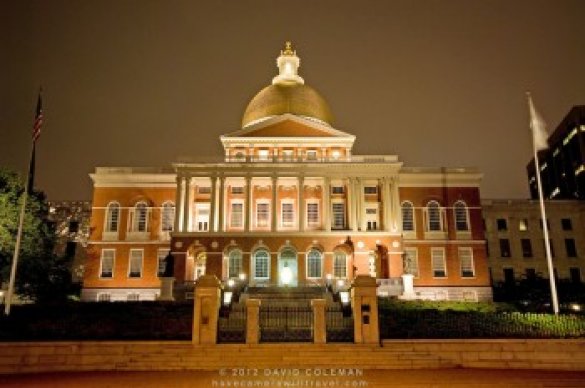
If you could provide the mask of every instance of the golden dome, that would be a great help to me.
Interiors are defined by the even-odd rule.
[[[242,121],[242,127],[264,118],[289,113],[294,115],[303,116],[316,119],[331,125],[332,123],[332,116],[328,105],[322,96],[312,88],[306,85],[298,83],[277,83],[268,86],[263,89],[251,100],[246,109]]]

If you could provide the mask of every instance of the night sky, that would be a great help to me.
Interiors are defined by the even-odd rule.
[[[166,166],[183,156],[222,156],[219,135],[239,129],[241,118],[248,101],[277,74],[275,60],[285,40],[292,40],[301,61],[300,75],[328,100],[338,129],[357,135],[354,154],[397,154],[407,167],[477,167],[485,174],[482,189],[483,198],[528,198],[525,167],[532,154],[525,91],[531,90],[536,106],[552,130],[573,105],[585,104],[585,1],[478,1],[271,1],[0,1],[0,165],[25,172],[38,87],[43,85],[45,122],[38,144],[36,185],[52,199],[90,199],[91,187],[88,175],[97,166]]]

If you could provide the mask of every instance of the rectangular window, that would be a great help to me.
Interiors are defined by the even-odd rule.
[[[376,215],[377,213],[377,209],[375,208],[366,208],[366,214],[372,215]]]
[[[333,203],[332,205],[333,219],[333,229],[344,229],[345,227],[345,208],[344,203]]]
[[[243,203],[232,203],[231,206],[231,220],[230,225],[235,228],[239,228],[243,226]]]
[[[110,302],[111,298],[111,295],[108,293],[99,293],[97,296],[97,301],[100,302]]]
[[[290,227],[294,225],[294,208],[293,203],[288,202],[284,202],[282,203],[281,212],[282,226],[286,227]]]
[[[541,230],[543,229],[543,226],[542,217],[539,221],[539,225]],[[547,219],[546,223],[548,231],[549,229],[549,232],[551,228],[550,227],[550,223],[548,219]]]
[[[533,268],[526,268],[525,271],[525,275],[527,280],[532,281],[536,280],[536,270]]]
[[[515,279],[514,270],[511,268],[505,268],[503,269],[504,281],[506,285],[511,285],[515,284]]]
[[[567,238],[566,240],[565,238],[565,245],[567,257],[572,258],[578,257],[577,256],[577,252],[576,247],[575,240],[571,238]]]
[[[474,277],[475,273],[474,272],[474,268],[473,253],[472,248],[459,248],[458,251],[460,261],[461,277],[469,278],[470,277]]]
[[[569,269],[570,279],[572,283],[576,284],[580,284],[582,282],[581,277],[581,273],[580,268],[576,267],[572,267],[570,268]]]
[[[159,249],[157,255],[157,276],[160,277],[164,276],[166,268],[166,265],[165,260],[167,256],[169,253],[169,249]]]
[[[313,160],[311,161],[317,160],[317,151],[313,150],[308,150],[306,154],[307,161],[308,160]]]
[[[115,256],[115,249],[103,249],[101,253],[101,265],[100,278],[113,278],[113,272]]]
[[[445,252],[444,248],[431,248],[431,257],[432,265],[433,277],[440,278],[446,277],[447,273],[446,274]]]
[[[342,186],[332,186],[332,194],[343,194],[344,192],[344,187]]]
[[[520,219],[519,222],[519,231],[527,231],[528,229],[528,220],[526,219]]]
[[[552,239],[549,239],[549,242],[551,257],[553,257],[554,259],[555,255],[554,247]],[[543,238],[542,243],[544,248],[545,258],[546,256],[546,247],[544,239]]]
[[[231,189],[231,193],[234,194],[243,194],[244,192],[244,188],[241,186],[232,186]]]
[[[200,186],[198,188],[198,193],[201,194],[210,194],[211,192],[211,187],[207,186],[208,187],[202,186],[204,187]]]
[[[128,277],[133,278],[137,278],[141,277],[142,273],[143,259],[143,249],[131,249],[130,251],[129,266],[129,270]]]
[[[334,274],[333,273],[334,277],[339,278],[345,278],[347,275],[347,268],[346,257],[345,253],[337,252],[335,253],[334,254],[334,266],[333,270]]]
[[[293,151],[291,150],[283,150],[282,152],[282,156],[284,161],[293,161],[294,157]]]
[[[308,225],[314,226],[319,225],[319,204],[317,203],[307,203],[307,221]]]
[[[256,204],[256,225],[259,227],[264,227],[268,226],[269,222],[269,203],[263,202],[261,202]]]
[[[497,230],[500,231],[507,231],[507,220],[505,219],[497,219],[496,222],[497,226]]]
[[[364,194],[368,195],[368,194],[372,195],[373,194],[377,194],[378,190],[377,186],[365,186],[364,189]]]
[[[140,298],[138,293],[129,293],[127,296],[127,301],[139,301],[139,297]]]
[[[572,229],[572,223],[571,219],[567,218],[562,218],[561,221],[562,230],[565,231],[571,231]]]
[[[77,221],[70,221],[69,224],[69,233],[77,233],[79,230],[79,222]]]
[[[525,258],[529,258],[533,257],[532,247],[531,244],[531,240],[529,239],[521,239],[522,256]]]
[[[508,239],[499,239],[500,251],[500,256],[503,257],[510,257],[510,243]]]
[[[405,248],[405,257],[406,261],[408,264],[408,272],[416,277],[420,276],[419,275],[418,254],[417,248]]]

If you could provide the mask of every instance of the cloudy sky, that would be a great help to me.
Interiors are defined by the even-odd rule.
[[[25,172],[38,86],[44,86],[45,125],[38,144],[37,187],[46,191],[50,199],[89,199],[92,191],[88,174],[97,166],[167,166],[181,156],[221,156],[220,135],[238,129],[247,102],[276,75],[275,59],[285,40],[292,40],[301,59],[300,74],[328,100],[338,129],[357,135],[354,154],[396,154],[408,166],[478,167],[485,175],[481,190],[484,198],[527,198],[528,194],[525,167],[532,154],[525,91],[530,90],[551,131],[573,105],[585,104],[585,29],[583,25],[585,1],[464,0],[338,1],[11,1],[0,1],[0,165]]]

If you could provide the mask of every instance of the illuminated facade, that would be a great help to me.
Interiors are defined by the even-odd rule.
[[[180,162],[169,168],[99,168],[91,175],[94,187],[90,242],[82,297],[86,300],[120,300],[153,299],[158,296],[165,258],[170,249],[174,256],[175,298],[189,297],[194,282],[202,273],[214,274],[223,281],[233,278],[256,286],[271,285],[301,286],[331,284],[335,287],[346,288],[356,274],[369,274],[378,278],[380,295],[401,295],[404,258],[414,276],[415,297],[428,299],[487,300],[491,298],[479,193],[481,174],[472,169],[405,168],[395,155],[355,155],[351,152],[356,137],[333,127],[331,113],[325,100],[298,75],[300,60],[288,44],[276,61],[280,73],[251,100],[244,114],[241,129],[220,137],[225,153],[217,162]]]

